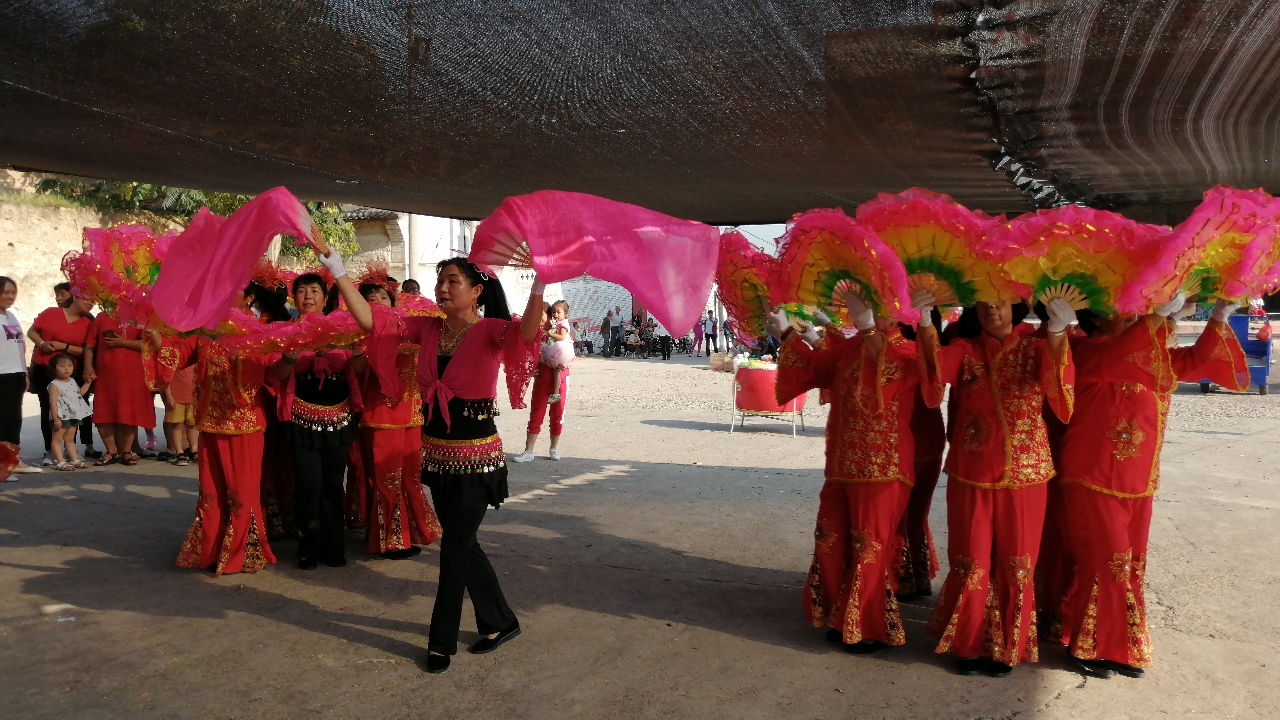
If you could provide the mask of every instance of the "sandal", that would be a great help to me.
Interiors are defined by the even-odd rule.
[[[158,461],[170,462],[174,459],[175,455],[167,451],[163,451],[156,454],[155,459]]]
[[[71,463],[66,461],[56,464],[56,470],[61,471],[75,471],[75,466]]]
[[[139,460],[139,456],[131,452],[128,452],[121,455],[121,463],[127,466],[136,466]]]
[[[77,461],[73,464],[74,468],[79,469],[86,469],[88,465],[85,460],[82,459]]]
[[[104,452],[101,458],[93,463],[94,466],[104,466],[114,464],[121,462],[120,458],[109,452]]]
[[[172,464],[179,467],[188,466],[189,462],[185,456],[181,455],[176,455],[174,461],[173,459]]]

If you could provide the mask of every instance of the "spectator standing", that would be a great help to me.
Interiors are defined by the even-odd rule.
[[[89,382],[77,382],[71,378],[76,366],[75,358],[68,354],[62,353],[53,358],[49,366],[53,374],[53,379],[49,384],[47,390],[50,396],[53,428],[52,450],[58,471],[70,471],[85,467],[85,462],[77,457],[75,446],[76,427],[92,413],[84,396],[89,392]]]
[[[698,357],[701,357],[705,339],[704,332],[704,322],[700,319],[695,323],[694,332],[694,339],[693,350],[696,351]],[[693,352],[690,353],[692,356]]]
[[[40,425],[45,447],[44,465],[53,466],[54,460],[51,451],[52,432],[51,407],[47,388],[53,377],[48,365],[54,356],[64,352],[73,356],[81,363],[92,325],[88,315],[92,306],[87,300],[71,297],[68,290],[66,305],[49,308],[39,313],[26,335],[35,344],[29,369],[29,381],[28,392],[37,395],[40,401],[41,413]],[[86,456],[90,456],[91,446],[87,427],[85,427]],[[81,364],[73,376],[79,384],[83,377]],[[58,287],[54,287],[57,296]]]
[[[669,360],[671,356],[672,344],[672,339],[670,334],[663,325],[658,325],[655,330],[660,348],[661,354],[663,360]]]
[[[732,352],[732,350],[735,340],[728,318],[725,318],[721,323],[721,329],[725,344],[725,352]]]
[[[21,325],[16,315],[11,309],[16,300],[18,289],[16,282],[10,278],[0,276],[0,321],[3,325],[3,336],[0,340],[0,443],[10,444],[15,455],[19,455],[22,420],[22,396],[27,389],[29,383],[25,343]],[[15,473],[41,472],[40,468],[32,467],[18,460],[18,464],[13,468]]]
[[[407,279],[401,287],[401,293],[410,295],[421,296],[420,284],[417,280],[411,279]]]
[[[621,310],[620,306],[615,306],[613,317],[614,321],[611,327],[611,339],[612,349],[614,356],[619,356],[622,352],[622,347],[624,340],[624,316]]]
[[[702,322],[708,357],[713,350],[718,353],[720,352],[717,340],[717,324],[712,311],[708,310],[706,317]]]
[[[602,321],[600,330],[603,347],[602,348],[602,356],[607,358],[612,356],[611,328],[614,321],[612,311],[608,311],[605,317]]]
[[[124,326],[104,313],[94,319],[84,355],[84,379],[90,382],[96,381],[93,420],[99,427],[107,453],[95,465],[122,463],[128,466],[136,465],[140,456],[132,451],[139,427],[154,430],[156,417],[153,397],[145,379],[142,358],[142,332],[138,327]]]

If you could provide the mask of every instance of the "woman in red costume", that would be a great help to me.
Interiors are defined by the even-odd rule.
[[[334,254],[320,259],[336,277],[350,312],[364,330],[375,333],[369,344],[369,359],[383,389],[392,397],[399,395],[399,372],[395,365],[402,344],[409,343],[421,348],[416,377],[424,407],[422,482],[429,487],[442,528],[440,580],[431,620],[426,664],[429,674],[446,671],[456,650],[464,594],[470,594],[481,639],[468,650],[473,654],[487,654],[520,633],[520,625],[504,598],[495,571],[475,537],[488,507],[499,507],[507,496],[507,466],[495,423],[498,365],[504,365],[512,407],[524,407],[523,394],[533,374],[539,355],[537,342],[543,315],[542,283],[535,282],[522,320],[511,320],[501,282],[460,257],[437,264],[436,302],[446,317],[412,317],[399,320],[390,312],[374,312],[346,277],[340,259]]]
[[[1174,330],[1168,316],[1182,309],[1182,295],[1147,316],[1106,319],[1080,318],[1090,337],[1071,341],[1077,369],[1077,405],[1063,441],[1061,472],[1065,504],[1066,538],[1074,565],[1073,581],[1063,609],[1063,642],[1084,672],[1103,678],[1115,672],[1138,678],[1151,663],[1151,645],[1147,625],[1143,589],[1153,497],[1159,485],[1159,458],[1172,394],[1178,381],[1197,382],[1205,378],[1231,389],[1244,389],[1249,383],[1245,359],[1238,341],[1225,321],[1236,307],[1219,300],[1203,333],[1192,348],[1167,349]]]
[[[256,572],[277,561],[268,544],[260,489],[265,418],[259,397],[267,359],[253,356],[233,357],[222,346],[205,338],[163,339],[152,331],[149,342],[143,346],[143,362],[150,388],[161,391],[179,368],[195,364],[196,424],[198,439],[199,496],[195,517],[177,558],[178,568],[213,568],[215,575],[240,572]],[[249,305],[243,294],[237,307],[246,311]]]
[[[928,630],[941,638],[935,652],[958,655],[960,674],[973,675],[985,670],[994,677],[1006,677],[1019,662],[1038,660],[1033,579],[1046,505],[1046,484],[1054,473],[1041,409],[1046,399],[1064,421],[1072,415],[1074,371],[1064,331],[1075,318],[1069,304],[1057,298],[1049,303],[1048,338],[1035,338],[1033,327],[1021,323],[1027,307],[1020,303],[1018,317],[1011,303],[980,303],[961,318],[961,337],[941,348],[930,314],[928,293],[917,291],[912,304],[926,311],[917,340],[923,369],[922,389],[927,405],[940,406],[945,385],[952,385],[951,401],[956,407],[945,469],[949,479],[947,496],[950,569]]]
[[[395,362],[400,380],[399,393],[390,397],[383,391],[374,372],[364,372],[360,385],[365,408],[360,421],[360,445],[364,477],[368,480],[373,495],[366,520],[368,552],[390,559],[402,559],[415,556],[421,552],[419,545],[432,544],[440,539],[442,532],[438,519],[427,502],[421,479],[422,459],[422,401],[416,381],[419,347],[405,342],[399,349]],[[362,277],[359,292],[368,302],[394,308],[395,302],[385,277]]]
[[[98,426],[107,454],[96,464],[103,465],[119,462],[130,466],[138,464],[138,456],[132,452],[138,428],[154,429],[156,416],[153,397],[144,375],[141,353],[144,343],[142,330],[132,326],[122,326],[113,318],[102,312],[93,322],[84,353],[84,380],[94,382],[94,423]]]
[[[906,508],[914,476],[914,446],[911,425],[919,378],[915,346],[903,338],[893,320],[876,320],[873,314],[855,295],[845,297],[859,334],[847,340],[838,332],[828,333],[823,350],[815,351],[788,327],[785,312],[769,313],[770,333],[782,339],[776,390],[779,405],[812,388],[830,387],[831,407],[827,433],[826,481],[820,494],[814,553],[803,602],[808,619],[816,627],[829,626],[828,639],[842,643],[850,654],[871,654],[888,646],[906,644],[895,595],[897,585],[898,527]]]

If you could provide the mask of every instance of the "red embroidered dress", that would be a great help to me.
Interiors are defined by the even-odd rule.
[[[1179,380],[1193,383],[1205,378],[1230,389],[1245,389],[1249,383],[1245,359],[1237,338],[1226,324],[1212,319],[1194,346],[1168,350],[1174,327],[1162,317],[1146,315],[1116,338],[1085,338],[1072,341],[1078,380],[1077,407],[1064,437],[1061,466],[1066,536],[1075,571],[1063,610],[1063,641],[1077,658],[1115,661],[1138,668],[1151,665],[1151,644],[1147,626],[1143,588],[1153,496],[1159,486],[1159,460],[1171,398]]]
[[[935,651],[970,658],[986,657],[1009,666],[1038,659],[1033,578],[1045,513],[1046,483],[1055,475],[1041,406],[1047,401],[1059,418],[1069,419],[1072,413],[1074,370],[1066,343],[1056,357],[1028,324],[1020,324],[1001,342],[986,334],[939,347],[936,328],[922,328],[917,339],[924,373],[922,384],[924,400],[932,407],[940,406],[946,384],[953,386],[950,401],[956,406],[945,469],[948,474],[948,539],[950,568],[928,629],[941,639]]]
[[[779,405],[812,388],[830,388],[831,406],[827,432],[826,482],[821,493],[815,533],[815,548],[804,597],[805,614],[815,627],[829,626],[842,632],[845,643],[873,640],[896,646],[906,643],[895,595],[898,547],[897,530],[907,502],[914,476],[914,446],[911,424],[919,378],[915,347],[894,329],[885,335],[884,351],[872,358],[861,337],[847,338],[833,331],[822,350],[813,350],[794,334],[785,339],[779,357],[776,394]]]
[[[164,388],[178,369],[195,364],[196,428],[199,432],[199,472],[200,490],[196,514],[179,554],[176,566],[186,568],[214,568],[215,573],[256,572],[277,561],[268,544],[261,501],[261,474],[265,420],[259,396],[264,377],[265,359],[257,357],[231,357],[224,348],[204,338],[166,339],[159,351],[153,351],[149,343],[143,342],[143,364],[149,386],[156,391]]]
[[[421,397],[416,379],[419,350],[415,345],[403,344],[394,360],[400,380],[399,394],[392,396],[384,394],[374,372],[366,373],[360,382],[365,409],[360,422],[360,453],[365,477],[369,479],[374,494],[366,523],[368,529],[367,550],[371,553],[383,553],[411,548],[414,544],[432,544],[440,539],[441,529],[435,514],[427,502],[420,478],[423,416],[421,410]]]
[[[902,548],[897,573],[899,595],[931,594],[933,579],[940,568],[928,521],[934,493],[940,478],[946,444],[946,433],[941,409],[928,407],[921,394],[917,392],[912,420],[912,433],[915,445],[914,481],[907,506],[898,530],[899,540]]]

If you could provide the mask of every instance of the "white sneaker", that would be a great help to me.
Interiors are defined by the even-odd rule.
[[[13,473],[23,473],[23,474],[40,473],[44,471],[41,468],[28,465],[24,465],[14,469]]]
[[[43,459],[41,465],[47,467],[53,467],[56,463],[51,453],[46,453]]]
[[[535,457],[532,451],[526,451],[512,458],[513,461],[519,463],[532,462],[535,458]]]
[[[560,461],[561,457],[558,449],[552,448],[549,452],[549,458],[554,461]]]

